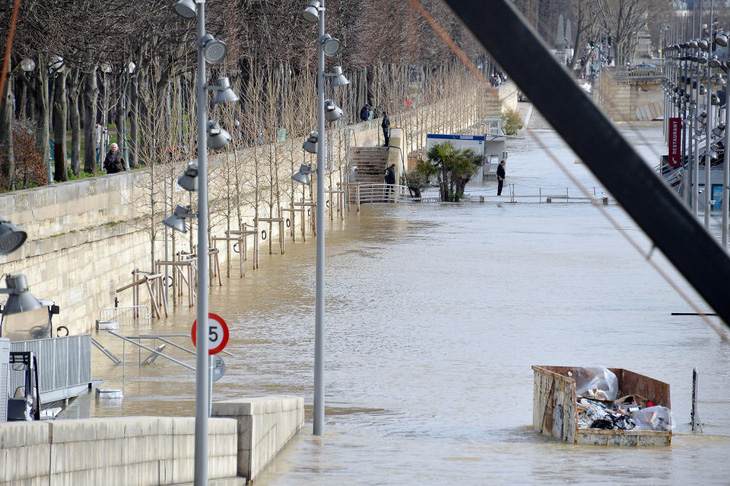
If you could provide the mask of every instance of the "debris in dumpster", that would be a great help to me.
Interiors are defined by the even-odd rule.
[[[603,400],[613,400],[617,398],[618,390],[618,379],[614,373],[605,367],[599,366],[584,367],[575,369],[575,377],[571,372],[567,375],[573,377],[576,383],[576,393],[581,396]]]
[[[623,430],[630,430],[635,429],[668,431],[675,428],[669,408],[656,406],[646,398],[637,394],[627,395],[617,399],[611,399],[603,398],[618,391],[616,375],[606,368],[598,367],[578,368],[575,371],[576,388],[578,393],[577,402],[577,413],[578,427],[584,429]],[[574,374],[570,371],[569,376]]]
[[[614,409],[613,404],[608,406],[604,403],[588,399],[584,397],[579,397],[577,402],[578,424],[578,428],[589,428],[611,430],[632,430],[635,426],[628,411],[617,407]]]
[[[636,428],[643,430],[649,430],[668,431],[672,430],[675,426],[671,412],[668,408],[659,406],[645,408],[637,411],[632,415],[636,424]]]

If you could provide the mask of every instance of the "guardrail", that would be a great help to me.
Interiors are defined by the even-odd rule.
[[[137,306],[106,308],[102,309],[99,314],[99,322],[116,322],[120,329],[127,328],[142,328],[151,329],[151,309],[146,305],[139,305]]]
[[[411,202],[412,198],[407,187],[402,185],[381,183],[351,183],[347,185],[348,191],[349,204],[355,204],[359,213],[361,204],[380,203],[388,203]]]
[[[77,396],[90,388],[92,383],[91,370],[91,338],[89,334],[82,335],[23,341],[11,342],[11,352],[24,351],[30,351],[35,354],[38,366],[38,384],[42,403],[68,399]],[[25,385],[23,373],[11,373],[10,382],[10,390],[11,396],[17,388]]]

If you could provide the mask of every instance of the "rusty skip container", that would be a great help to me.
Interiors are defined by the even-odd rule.
[[[569,443],[595,445],[622,446],[670,446],[672,431],[637,430],[608,430],[584,428],[578,428],[576,383],[569,373],[576,377],[576,371],[581,367],[541,366],[533,365],[534,375],[533,418],[533,427],[543,435],[551,436]],[[618,378],[619,396],[632,395],[641,395],[654,403],[671,409],[669,384],[654,379],[628,370],[617,368],[609,368]]]

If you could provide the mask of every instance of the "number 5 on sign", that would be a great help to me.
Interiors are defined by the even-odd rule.
[[[229,339],[229,330],[227,325],[221,317],[213,313],[208,313],[208,333],[209,355],[215,355],[224,349]],[[197,334],[197,320],[193,323],[191,335],[193,344],[196,345]]]

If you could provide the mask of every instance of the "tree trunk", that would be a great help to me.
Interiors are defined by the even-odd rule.
[[[122,76],[120,89],[121,93],[117,106],[117,141],[119,148],[122,152],[125,168],[129,170],[129,148],[127,142],[127,131],[126,127],[127,113],[127,86],[129,82],[129,75],[125,69],[124,73]]]
[[[129,161],[130,168],[138,167],[138,107],[137,84],[137,78],[133,77],[130,81],[129,106],[130,133],[129,148],[130,152]]]
[[[35,136],[36,138],[36,147],[42,158],[44,164],[47,168],[47,183],[50,184],[52,180],[50,161],[50,138],[49,134],[50,128],[50,110],[48,92],[48,72],[45,68],[46,63],[42,56],[38,56],[37,62],[38,70],[37,68],[36,90],[35,94],[38,113]]]
[[[2,175],[7,179],[7,189],[12,190],[15,188],[15,161],[13,145],[13,109],[13,95],[12,84],[9,79],[6,85],[2,109],[0,113],[0,148],[4,153],[1,164]]]
[[[84,86],[83,95],[85,99],[84,116],[84,137],[85,141],[84,160],[84,170],[88,173],[96,175],[98,168],[96,157],[96,135],[94,130],[97,112],[96,108],[98,95],[99,91],[97,81],[96,68],[84,75]],[[102,159],[105,154],[101,154]]]
[[[55,169],[54,180],[57,182],[68,181],[68,176],[66,166],[66,131],[67,111],[68,107],[67,100],[67,88],[66,84],[67,74],[67,70],[63,69],[56,74],[53,107],[54,148],[54,155]]]
[[[71,168],[73,175],[79,177],[81,166],[81,120],[79,108],[79,89],[80,73],[77,68],[73,70],[67,81],[70,114],[71,136]]]

